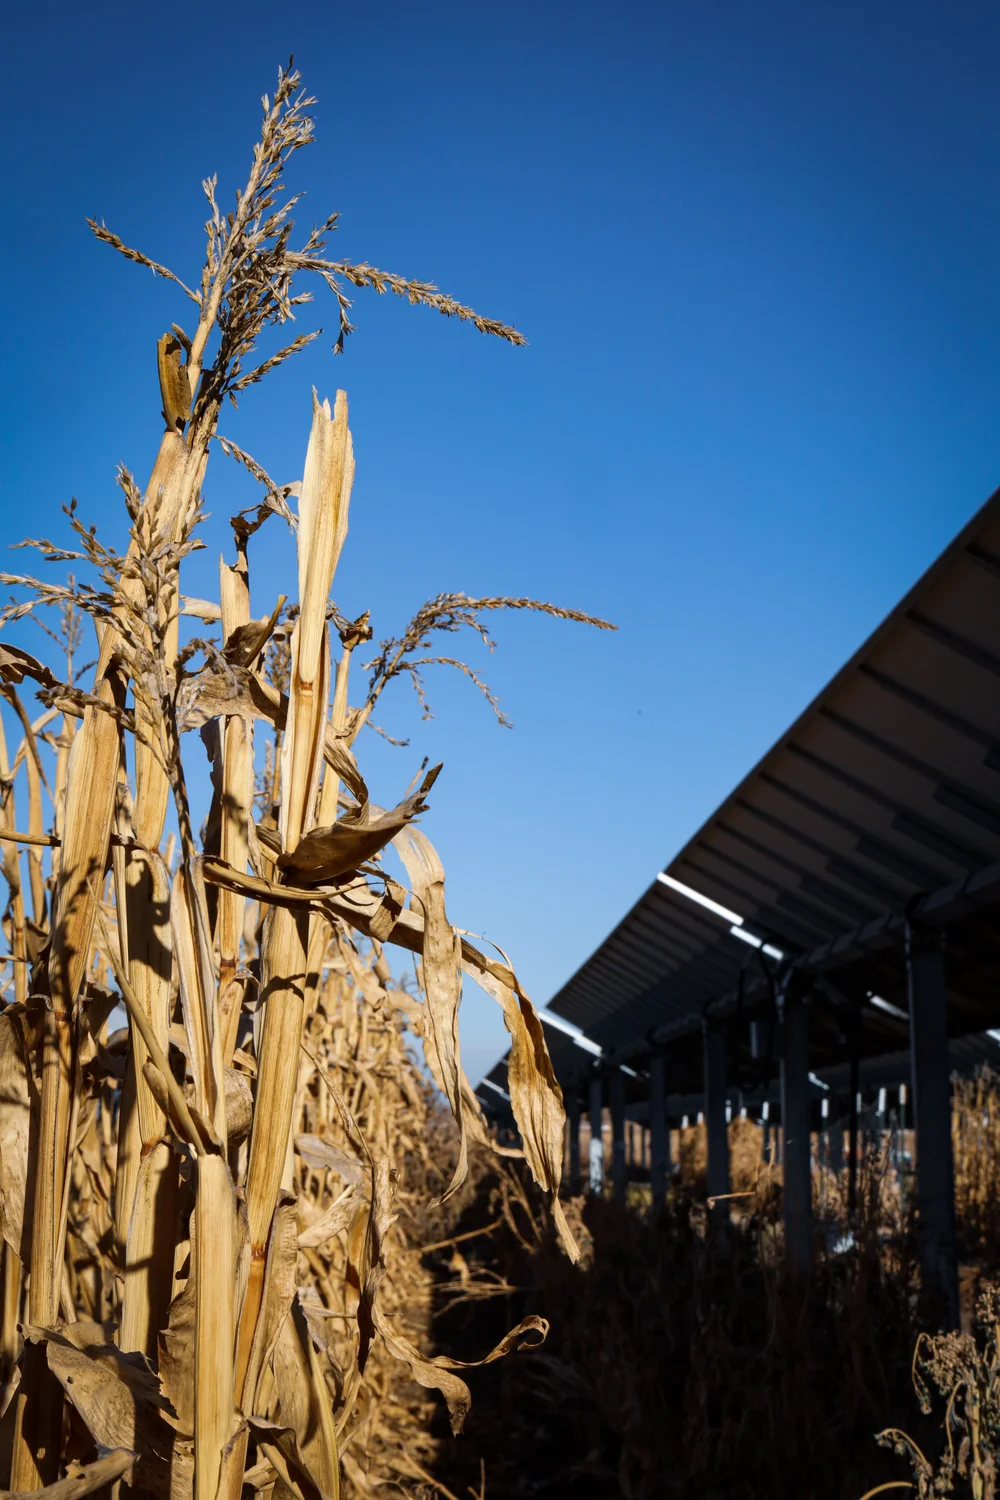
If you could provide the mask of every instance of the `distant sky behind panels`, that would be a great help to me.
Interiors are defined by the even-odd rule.
[[[327,334],[222,422],[280,480],[301,475],[312,388],[349,391],[358,467],[349,537],[334,592],[348,614],[370,606],[378,635],[398,632],[421,600],[442,590],[535,595],[613,618],[617,636],[520,616],[496,620],[497,655],[466,645],[517,726],[503,731],[467,682],[432,674],[428,723],[403,689],[385,699],[377,717],[409,750],[366,735],[359,748],[376,800],[396,800],[425,754],[446,763],[424,825],[445,860],[453,920],[505,946],[538,1002],[547,1000],[999,481],[1000,9],[967,3],[583,4],[268,6],[250,2],[196,7],[18,4],[6,21],[8,145],[3,334],[4,538],[61,532],[58,506],[73,494],[110,539],[125,533],[114,464],[147,474],[159,435],[154,339],[189,307],[174,289],[91,241],[82,219],[91,214],[191,279],[201,259],[201,178],[217,170],[223,204],[245,176],[262,94],[291,51],[317,98],[318,142],[295,165],[303,223],[340,208],[339,253],[425,279],[524,331],[531,346],[512,350],[420,309],[358,293],[355,333],[342,359],[332,359],[333,308],[321,298],[302,323],[322,322]],[[210,592],[229,513],[254,498],[239,473],[218,454],[207,477],[208,547],[193,566],[189,592]],[[272,522],[252,551],[254,610],[262,615],[292,580],[292,547]],[[497,1007],[473,989],[464,1004],[464,1056],[474,1081],[506,1045]]]

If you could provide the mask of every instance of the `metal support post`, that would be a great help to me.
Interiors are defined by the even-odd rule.
[[[781,1103],[784,1134],[783,1187],[783,1210],[786,1250],[791,1264],[800,1271],[808,1268],[811,1256],[811,1116],[808,1071],[808,1033],[809,1011],[807,997],[790,985],[785,990],[783,1010],[783,1042],[781,1066]]]
[[[707,1183],[708,1197],[716,1199],[728,1195],[730,1187],[728,1135],[726,1117],[726,1032],[723,1024],[706,1018],[703,1031],[705,1107],[707,1134]],[[719,1205],[724,1215],[729,1205]]]
[[[566,1112],[568,1139],[568,1187],[571,1197],[580,1194],[580,1126],[581,1112],[579,1095],[573,1090],[567,1099]]]
[[[849,1057],[849,1089],[850,1093],[848,1127],[848,1216],[852,1227],[856,1218],[857,1202],[859,1111],[858,1101],[862,1019],[860,1010],[856,1010],[850,1017],[848,1035]]]
[[[827,1168],[838,1181],[844,1165],[844,1131],[839,1121],[831,1128],[827,1125]]]
[[[907,1084],[901,1084],[898,1093],[896,1170],[901,1199],[905,1205],[907,1194],[907,1174],[909,1166],[909,1157],[906,1140],[907,1120]]]
[[[613,1196],[616,1202],[624,1203],[626,1194],[625,1111],[625,1077],[620,1068],[615,1068],[610,1075],[609,1085],[612,1138],[612,1151],[611,1172]]]
[[[590,1141],[588,1166],[589,1188],[592,1194],[600,1195],[603,1191],[604,1179],[604,1162],[602,1121],[603,1099],[603,1079],[598,1072],[590,1078],[588,1096],[588,1112],[590,1128]]]
[[[670,1138],[666,1107],[666,1058],[664,1052],[658,1051],[652,1054],[649,1067],[650,1151],[650,1163],[652,1202],[654,1206],[661,1204],[665,1195],[670,1163]]]
[[[942,934],[907,923],[906,950],[909,998],[914,1127],[916,1142],[916,1177],[919,1251],[923,1292],[946,1330],[959,1328],[959,1311],[953,1165],[951,1134],[950,1068],[948,1040],[945,955]]]

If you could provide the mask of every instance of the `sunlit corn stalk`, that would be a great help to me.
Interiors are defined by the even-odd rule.
[[[20,873],[20,852],[17,844],[4,840],[2,846],[4,876],[9,890],[8,918],[5,924],[10,947],[14,995],[16,1001],[22,1005],[27,997],[28,974],[24,901]],[[15,828],[13,786],[3,725],[0,721],[0,831],[11,831]]]
[[[220,842],[220,857],[236,869],[245,870],[247,862],[250,821],[252,817],[254,786],[253,733],[252,719],[238,713],[225,717],[222,732],[222,782]],[[236,892],[219,891],[217,925],[223,1061],[228,1067],[235,1049],[243,986],[235,977],[238,968],[246,898]],[[250,624],[250,595],[246,535],[238,536],[236,563],[228,565],[220,558],[220,593],[222,637],[226,643]]]
[[[292,853],[312,825],[326,738],[330,661],[325,611],[346,531],[354,464],[345,393],[338,391],[334,411],[314,399],[313,420],[300,498],[297,536],[299,611],[292,636],[292,660],[288,712],[281,758],[281,804],[279,830],[283,851]],[[241,1325],[241,1350],[249,1352],[263,1290],[263,1272],[267,1241],[285,1164],[299,1062],[309,947],[308,915],[275,906],[266,921],[260,986],[267,1005],[261,1037],[256,1106],[247,1177],[247,1194],[252,1260]]]
[[[157,1331],[164,1325],[172,1293],[174,1224],[177,1205],[177,1162],[168,1138],[166,1114],[144,1075],[149,1052],[140,1034],[132,1028],[131,1055],[134,1118],[139,1144],[139,1164],[132,1192],[124,1196],[129,1208],[125,1231],[125,1252],[120,1347],[154,1355]],[[171,996],[170,883],[160,856],[137,849],[129,851],[125,895],[129,937],[128,966],[131,983],[165,1054],[169,1049],[169,1016]],[[132,1114],[119,1125],[120,1141],[132,1126]],[[119,1155],[119,1178],[123,1161]]]
[[[109,709],[122,708],[125,686],[115,653],[118,641],[113,618],[98,629],[101,643],[92,703],[87,706],[70,755],[59,873],[55,894],[47,975],[50,1005],[43,1071],[29,1301],[29,1319],[38,1326],[51,1327],[57,1314],[62,1260],[61,1209],[65,1191],[78,1024],[76,1005],[90,953],[94,919],[93,887],[106,866],[119,770],[119,724]],[[18,1421],[12,1487],[31,1488],[52,1481],[56,1471],[61,1402],[57,1387],[38,1362],[35,1377],[18,1391]],[[165,432],[146,496],[155,502],[158,522],[173,531],[173,517],[184,514],[193,498],[214,423],[214,416],[192,451],[176,429]],[[124,603],[115,610],[116,618],[141,597],[142,582],[135,572],[126,572],[120,583]],[[140,542],[134,533],[127,561],[134,561]]]
[[[530,1171],[553,1196],[553,1217],[570,1251],[574,1247],[558,1204],[563,1109],[536,1013],[511,972],[460,936],[445,915],[442,866],[423,834],[403,843],[415,885],[410,897],[379,865],[382,852],[423,810],[438,767],[389,811],[374,806],[350,748],[390,680],[408,675],[422,697],[421,669],[438,662],[459,668],[500,708],[476,672],[451,656],[426,654],[432,634],[470,628],[490,645],[483,613],[508,607],[588,619],[533,600],[441,595],[422,609],[400,639],[380,642],[360,707],[348,705],[351,653],[371,635],[366,619],[344,621],[329,598],[346,531],[354,465],[345,394],[314,405],[302,485],[277,486],[251,456],[223,437],[218,442],[263,488],[263,501],[234,519],[237,561],[220,566],[220,602],[184,600],[180,576],[201,522],[200,490],[221,407],[311,341],[310,333],[261,358],[258,340],[308,298],[291,290],[296,274],[318,275],[337,300],[340,348],[350,327],[344,284],[390,292],[517,344],[521,336],[424,284],[324,255],[334,215],[291,248],[290,198],[279,198],[286,161],[313,136],[297,74],[283,71],[265,114],[247,185],[224,216],[209,180],[206,258],[191,337],[176,325],[156,345],[165,432],[145,492],[119,472],[131,529],[121,555],[69,511],[73,549],[33,541],[48,561],[80,564],[96,582],[1,575],[29,598],[0,610],[0,628],[50,606],[62,612],[66,679],[0,636],[0,689],[23,730],[13,763],[0,731],[0,811],[13,1001],[0,1015],[0,1166],[4,1261],[0,1361],[8,1397],[17,1382],[10,1485],[27,1491],[56,1481],[63,1463],[64,1398],[75,1406],[74,1455],[84,1428],[99,1449],[138,1452],[132,1487],[199,1500],[238,1500],[243,1485],[337,1498],[341,1467],[362,1487],[356,1456],[371,1425],[362,1391],[383,1358],[444,1395],[457,1427],[469,1395],[449,1360],[428,1361],[402,1323],[386,1321],[396,1204],[411,1192],[398,1173],[417,1158],[440,1200],[440,1170],[423,1139],[429,1092],[403,1037],[417,1035],[459,1125],[453,1188],[465,1172],[468,1138],[488,1149],[488,1135],[459,1059],[457,1021],[463,967],[499,999],[512,1036],[511,1091]],[[250,617],[248,540],[273,516],[297,526],[298,600],[288,619]],[[191,822],[182,749],[185,732],[205,726],[218,778],[218,845],[199,852]],[[393,987],[385,943],[419,956],[427,998],[420,1004]],[[82,613],[95,623],[100,647],[93,686],[82,690],[72,669]],[[254,825],[254,718],[269,725],[264,817]],[[221,640],[180,640],[180,612],[221,624]],[[179,278],[94,223],[96,236],[161,277]],[[490,1360],[544,1327],[529,1318],[486,1357]],[[107,1033],[117,996],[128,1010],[127,1042]],[[304,1289],[357,1329],[321,1324]],[[27,677],[45,709],[32,721],[17,690]],[[16,828],[14,781],[23,771],[28,829]],[[26,918],[18,843],[25,843],[33,919]],[[331,695],[330,621],[342,643]],[[87,1469],[96,1484],[117,1478],[97,1463]],[[54,797],[42,754],[54,755]],[[116,1349],[99,1345],[110,1322]]]

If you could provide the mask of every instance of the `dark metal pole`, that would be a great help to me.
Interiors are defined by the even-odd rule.
[[[906,941],[916,1160],[918,1234],[922,1287],[931,1311],[937,1314],[944,1329],[959,1328],[959,1311],[953,1163],[951,1135],[950,1061],[948,1044],[945,954],[942,933],[907,923]]]
[[[786,1250],[791,1264],[798,1270],[807,1270],[811,1256],[811,1116],[808,1073],[808,1028],[809,1014],[807,996],[797,993],[795,986],[788,986],[785,991],[783,1009],[783,1042],[781,1066],[781,1103],[784,1132],[783,1181],[783,1210]]]
[[[835,1123],[832,1129],[827,1123],[827,1145],[826,1149],[827,1167],[831,1174],[839,1180],[844,1164],[844,1133],[841,1122],[835,1117]]]
[[[666,1111],[666,1057],[662,1051],[657,1051],[652,1054],[649,1067],[650,1151],[650,1166],[652,1202],[654,1206],[661,1204],[665,1195],[670,1162],[670,1148],[669,1127]]]
[[[762,1160],[770,1166],[771,1135],[769,1101],[764,1101],[762,1107],[761,1121],[762,1137]]]
[[[707,1135],[707,1189],[709,1198],[725,1197],[730,1190],[728,1135],[726,1117],[726,1035],[723,1023],[705,1019],[703,1033],[705,1096],[705,1112]],[[724,1216],[727,1205],[720,1205]]]
[[[581,1112],[579,1095],[573,1090],[567,1099],[566,1114],[569,1150],[568,1151],[568,1186],[571,1197],[580,1193],[580,1126]]]
[[[588,1180],[590,1192],[600,1195],[603,1191],[604,1169],[602,1122],[603,1098],[603,1081],[600,1073],[594,1073],[589,1081],[588,1102],[588,1112],[590,1128],[590,1142],[588,1166]]]
[[[849,1031],[848,1039],[850,1051],[849,1082],[850,1095],[848,1125],[848,1215],[852,1225],[855,1220],[857,1208],[858,1154],[858,1112],[859,1070],[861,1043],[861,1013],[859,1009],[852,1014],[848,1023]]]
[[[611,1073],[609,1083],[612,1136],[612,1152],[611,1171],[613,1196],[617,1202],[624,1203],[626,1194],[625,1110],[625,1077],[620,1068],[615,1068]]]

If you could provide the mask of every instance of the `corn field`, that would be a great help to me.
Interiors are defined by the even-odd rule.
[[[165,430],[146,487],[119,469],[127,545],[118,551],[68,506],[72,542],[27,541],[66,581],[17,572],[0,575],[13,600],[0,614],[0,689],[19,736],[11,755],[0,725],[0,846],[8,894],[0,1038],[0,1181],[3,1239],[0,1405],[10,1491],[79,1497],[121,1485],[165,1499],[237,1500],[243,1488],[300,1500],[370,1492],[365,1456],[376,1435],[401,1477],[420,1476],[421,1433],[392,1410],[394,1369],[444,1401],[457,1431],[470,1402],[460,1360],[421,1352],[419,1314],[405,1299],[405,1222],[417,1198],[447,1204],[463,1187],[471,1152],[493,1149],[461,1063],[458,1018],[464,975],[499,1002],[511,1040],[510,1088],[527,1170],[544,1193],[565,1252],[578,1253],[559,1200],[564,1113],[537,1014],[507,962],[484,953],[450,922],[441,861],[417,820],[441,767],[423,771],[390,809],[373,803],[353,749],[387,685],[408,678],[421,694],[428,664],[458,667],[500,708],[471,667],[436,650],[435,635],[469,629],[487,641],[488,612],[514,607],[603,626],[605,622],[534,600],[438,595],[351,675],[355,652],[373,642],[369,618],[344,619],[331,599],[347,530],[355,462],[345,393],[303,409],[303,479],[282,485],[217,429],[222,409],[317,337],[305,332],[269,353],[260,346],[310,299],[301,281],[321,282],[336,303],[338,352],[351,330],[349,288],[394,294],[518,346],[521,335],[423,284],[327,255],[334,214],[295,247],[284,170],[312,135],[308,98],[290,65],[268,99],[247,182],[225,211],[209,179],[206,261],[193,287],[95,221],[93,234],[195,304],[193,334],[175,323],[155,347]],[[217,601],[188,597],[181,574],[199,542],[205,469],[213,452],[242,466],[260,486],[260,502],[232,519],[232,553],[220,563]],[[299,567],[285,597],[250,604],[254,538],[274,526],[294,530]],[[211,759],[212,809],[199,836],[192,826],[187,773],[199,738]],[[427,1129],[439,1097],[453,1115],[455,1148],[444,1176]],[[544,1340],[545,1320],[528,1315],[471,1363]],[[54,642],[48,663],[13,642],[8,627],[31,616]],[[391,952],[417,957],[418,994],[394,981]],[[99,642],[93,676],[75,670],[92,621]],[[405,887],[382,864],[391,845],[408,877]]]

